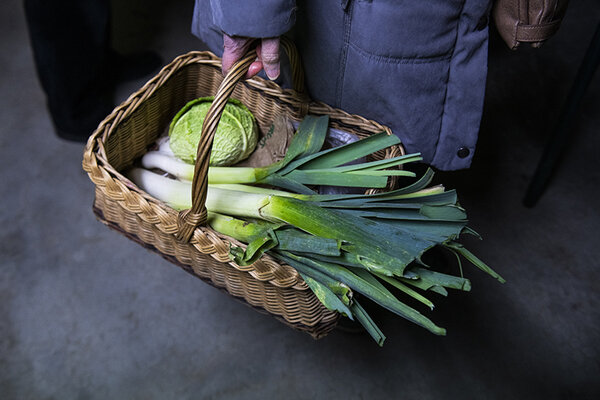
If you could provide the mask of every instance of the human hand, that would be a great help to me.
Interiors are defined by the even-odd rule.
[[[276,79],[280,75],[279,46],[280,40],[278,36],[275,38],[262,38],[256,48],[257,54],[257,60],[251,64],[245,78],[250,78],[256,75],[264,69],[268,78],[272,80]],[[234,37],[224,34],[224,50],[222,58],[222,68],[223,74],[226,74],[235,63],[245,55],[250,45],[256,39],[244,37]]]

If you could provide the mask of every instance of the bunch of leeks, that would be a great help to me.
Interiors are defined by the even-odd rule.
[[[215,230],[247,244],[246,249],[232,248],[229,256],[240,265],[248,265],[267,253],[296,269],[324,306],[361,323],[380,346],[386,338],[354,296],[355,292],[400,316],[421,326],[435,334],[444,335],[445,331],[415,309],[400,301],[392,290],[402,293],[433,309],[433,302],[425,296],[430,292],[447,296],[447,289],[470,291],[470,281],[462,276],[462,258],[504,283],[502,278],[457,241],[463,232],[478,235],[469,227],[465,211],[458,203],[456,192],[440,185],[430,186],[434,174],[430,169],[421,177],[405,187],[375,194],[317,194],[316,185],[383,188],[391,176],[415,177],[413,172],[391,168],[406,163],[420,161],[420,154],[414,154],[376,161],[354,163],[359,159],[399,143],[398,137],[381,133],[340,147],[322,150],[328,128],[328,117],[307,116],[300,125],[283,159],[269,166],[257,168],[225,167],[210,167],[208,173],[209,185],[206,204],[209,225]],[[156,151],[149,152],[141,160],[142,168],[133,168],[128,175],[140,188],[176,209],[191,207],[191,181],[194,167],[174,158],[164,141]],[[422,261],[423,254],[436,246],[445,248],[456,255],[461,273],[457,276],[438,272]],[[167,174],[155,173],[157,169]]]

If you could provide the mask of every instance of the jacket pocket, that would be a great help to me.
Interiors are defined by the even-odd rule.
[[[464,0],[430,0],[424,1],[382,0],[362,1],[354,1],[352,12],[352,22],[349,39],[350,45],[370,55],[406,59],[418,59],[441,58],[451,54],[456,40],[457,32],[457,26],[463,6]]]
[[[388,126],[402,141],[408,152],[421,152],[426,162],[430,162],[434,156],[439,138],[441,122],[444,106],[450,61],[446,58],[435,62],[404,62],[397,59],[374,60],[366,56],[355,48],[349,47],[348,52],[340,107],[346,111],[359,114]]]

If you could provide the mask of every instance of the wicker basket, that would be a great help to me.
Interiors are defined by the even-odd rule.
[[[252,51],[232,69],[224,79],[221,73],[220,59],[210,52],[191,52],[177,58],[112,112],[99,126],[89,139],[84,152],[83,167],[95,185],[94,213],[100,221],[208,283],[223,290],[257,309],[268,313],[290,326],[308,333],[315,338],[322,337],[334,328],[338,320],[338,314],[324,308],[294,269],[265,256],[250,266],[241,267],[230,261],[228,254],[230,243],[241,244],[202,225],[205,219],[204,203],[206,194],[206,181],[211,142],[223,108],[230,95],[240,100],[254,113],[261,130],[269,129],[276,115],[285,115],[298,121],[307,113],[330,116],[330,125],[364,137],[377,132],[386,131],[391,134],[389,129],[376,123],[317,102],[310,102],[303,92],[303,77],[295,48],[287,41],[282,41],[291,62],[295,90],[283,89],[274,83],[258,78],[241,80],[256,55]],[[178,212],[139,189],[121,173],[133,164],[166,129],[174,115],[191,99],[214,95],[215,100],[205,120],[201,142],[199,146],[193,190],[193,204],[192,209]],[[375,155],[374,159],[389,158],[404,154],[403,149],[399,146]]]

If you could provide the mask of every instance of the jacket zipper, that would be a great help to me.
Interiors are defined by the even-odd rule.
[[[341,6],[344,11],[344,38],[341,51],[340,64],[340,73],[337,78],[336,87],[335,107],[341,108],[341,106],[343,95],[343,86],[346,68],[348,51],[352,20],[353,2],[350,0],[341,0]]]

